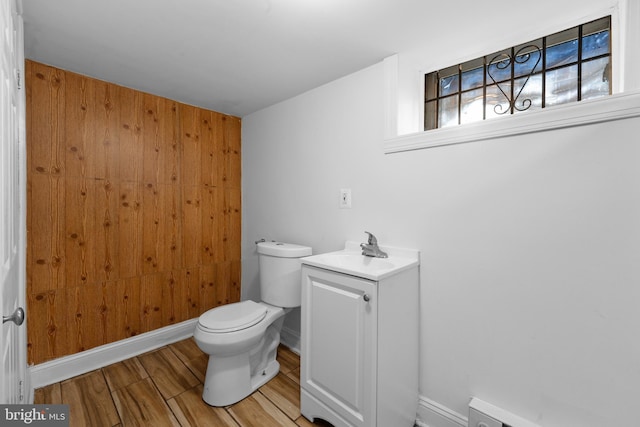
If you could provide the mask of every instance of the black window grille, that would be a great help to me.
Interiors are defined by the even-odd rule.
[[[485,56],[430,73],[425,75],[425,96],[424,129],[428,130],[461,124],[529,111],[537,110],[550,106],[611,95],[611,16],[603,18]]]

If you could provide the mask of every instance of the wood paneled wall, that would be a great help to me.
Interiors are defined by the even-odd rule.
[[[240,119],[180,103],[33,62],[27,60],[27,150],[28,156],[27,255],[28,363],[36,364],[126,338],[198,316],[209,308],[240,300],[240,242],[241,214]]]

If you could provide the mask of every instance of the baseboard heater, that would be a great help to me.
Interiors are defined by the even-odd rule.
[[[469,416],[468,427],[541,427],[503,409],[476,398],[472,398],[469,404]]]

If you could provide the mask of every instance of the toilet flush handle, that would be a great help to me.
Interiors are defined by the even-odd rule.
[[[363,298],[365,302],[369,302],[370,300],[370,296],[367,294],[365,294],[364,293]]]

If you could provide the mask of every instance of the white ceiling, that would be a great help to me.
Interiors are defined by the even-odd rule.
[[[241,117],[376,63],[393,54],[429,46],[432,56],[442,49],[458,49],[469,44],[469,35],[487,33],[487,23],[498,21],[499,25],[490,31],[508,34],[520,25],[521,11],[498,0],[188,0],[22,0],[25,26],[25,55],[29,59],[190,104]],[[539,0],[536,8],[528,12],[525,24],[540,25],[533,13],[544,15],[548,7],[555,5],[555,9],[582,1]]]
[[[234,115],[243,116],[316,87],[380,61],[388,56],[425,40],[436,15],[433,2],[425,0],[23,0],[23,16],[25,23],[25,55],[29,59],[183,102]]]

